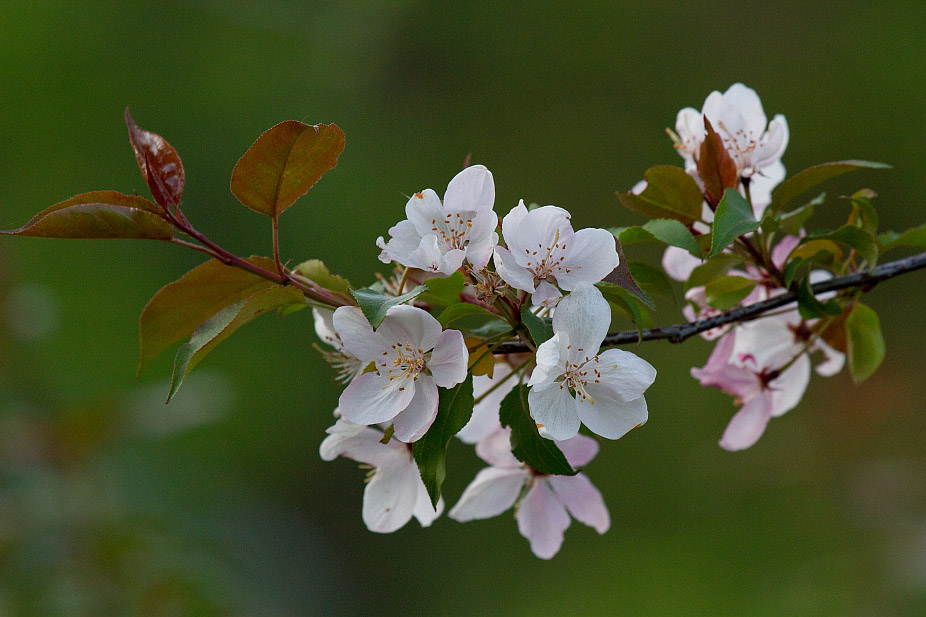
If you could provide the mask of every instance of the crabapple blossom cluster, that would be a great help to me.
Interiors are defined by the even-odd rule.
[[[140,369],[178,342],[168,402],[202,358],[240,327],[266,312],[288,315],[311,307],[320,351],[343,388],[319,454],[326,461],[344,457],[368,468],[361,520],[374,532],[392,533],[414,518],[429,527],[444,511],[443,481],[452,465],[450,443],[469,444],[486,464],[447,512],[450,518],[463,523],[511,511],[535,555],[548,560],[559,551],[572,518],[604,534],[611,524],[603,496],[584,473],[603,440],[617,440],[649,419],[645,395],[657,375],[651,363],[617,346],[666,338],[677,344],[696,333],[715,344],[705,364],[690,371],[701,385],[729,392],[738,407],[720,438],[720,447],[733,452],[754,446],[772,419],[794,409],[803,396],[813,372],[830,378],[844,369],[859,383],[876,371],[886,353],[877,314],[860,300],[878,281],[926,266],[926,253],[878,265],[883,253],[904,248],[926,249],[926,225],[899,233],[880,231],[873,190],[863,189],[834,201],[816,189],[833,176],[887,165],[857,160],[821,164],[787,177],[782,161],[790,136],[783,114],[768,120],[757,92],[739,83],[708,96],[700,109],[682,108],[669,133],[683,164],[652,166],[633,189],[616,197],[623,206],[649,219],[644,224],[605,229],[575,228],[570,213],[557,206],[512,205],[498,223],[493,174],[483,165],[467,166],[450,181],[442,196],[428,188],[409,197],[403,219],[376,240],[380,260],[393,270],[365,288],[352,285],[315,258],[292,266],[280,256],[279,217],[336,165],[346,140],[337,125],[284,121],[264,132],[238,161],[232,173],[230,191],[242,205],[270,219],[274,256],[238,257],[194,228],[184,209],[185,172],[178,154],[162,136],[139,128],[126,109],[125,119],[136,161],[153,199],[110,191],[84,193],[50,206],[7,235],[79,239],[148,239],[191,248],[211,258],[156,293],[140,316]],[[674,297],[683,285],[685,322],[656,328],[654,297]],[[835,229],[813,229],[807,224],[821,208],[849,210],[845,223]],[[638,242],[665,246],[660,268],[634,259]],[[608,333],[622,319],[633,329]]]

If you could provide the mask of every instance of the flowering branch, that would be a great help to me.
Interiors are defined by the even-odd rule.
[[[697,334],[729,324],[748,321],[760,317],[773,310],[798,301],[798,291],[790,291],[764,301],[744,306],[704,319],[692,322],[639,331],[632,330],[609,334],[605,339],[601,346],[614,346],[640,342],[665,339],[673,343],[680,343]],[[864,292],[870,291],[874,286],[883,281],[899,275],[926,268],[926,253],[921,253],[906,258],[882,264],[867,272],[860,272],[834,278],[812,285],[812,290],[815,296],[827,292],[851,288],[859,288]],[[496,347],[493,353],[502,354],[527,352],[528,348],[522,343],[511,342]]]

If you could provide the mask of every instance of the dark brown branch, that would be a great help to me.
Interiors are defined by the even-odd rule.
[[[609,334],[604,340],[601,347],[621,345],[645,341],[666,339],[673,343],[680,343],[697,334],[718,327],[757,318],[770,311],[797,301],[797,291],[789,291],[761,302],[737,308],[709,318],[689,323],[677,324],[655,329],[646,329],[641,332],[634,330]],[[861,288],[864,292],[868,292],[879,283],[890,278],[926,267],[926,253],[921,253],[913,256],[879,265],[869,272],[861,272],[834,278],[813,285],[812,289],[815,295],[849,288]],[[500,345],[493,351],[497,354],[518,353],[528,351],[527,347],[521,343],[510,342]]]

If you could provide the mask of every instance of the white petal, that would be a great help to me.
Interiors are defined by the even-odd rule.
[[[803,348],[803,343],[796,341],[794,333],[789,327],[794,317],[785,314],[755,320],[741,325],[737,329],[736,337],[730,362],[735,365],[745,367],[758,372],[778,369],[795,357]]]
[[[475,404],[471,419],[456,436],[465,443],[471,444],[481,441],[491,433],[501,428],[499,417],[500,403],[511,391],[516,383],[516,379],[506,379],[511,373],[511,366],[506,362],[496,363],[493,377],[483,376],[474,376],[474,397],[478,398],[501,381],[506,381],[485,396],[482,400]]]
[[[815,371],[821,376],[828,377],[838,374],[844,367],[846,356],[820,339],[816,340],[815,347],[823,352],[825,359],[815,367]]]
[[[760,170],[779,162],[787,147],[789,139],[789,131],[786,119],[782,114],[776,115],[768,126],[768,131],[763,137],[762,141],[753,154],[752,161],[754,166]]]
[[[577,405],[578,413],[582,422],[589,430],[607,439],[618,439],[631,430],[645,423],[648,418],[647,406],[643,395],[635,400],[625,402],[617,399],[607,397],[604,392],[599,392],[589,387],[588,392],[594,398],[594,405],[587,400],[579,401]]]
[[[494,261],[497,274],[509,285],[516,289],[531,292],[535,290],[534,274],[529,271],[517,263],[509,250],[501,247],[497,247],[494,252]]]
[[[751,447],[762,435],[772,415],[772,399],[770,391],[765,390],[744,404],[727,425],[719,444],[724,449],[731,451],[739,451]]]
[[[555,383],[541,391],[531,388],[528,395],[528,401],[531,415],[537,424],[542,436],[556,440],[564,440],[575,436],[578,432],[580,421],[575,400],[562,383]]]
[[[433,234],[428,234],[423,236],[419,245],[416,249],[409,254],[406,262],[395,260],[403,265],[414,267],[430,272],[437,272],[440,270],[441,262],[443,256],[438,241],[437,236]]]
[[[755,90],[740,83],[735,83],[729,87],[722,97],[723,108],[721,120],[725,122],[729,130],[734,134],[739,127],[758,138],[766,128],[767,120],[761,101]],[[736,124],[730,119],[740,117],[741,125]]]
[[[426,375],[421,375],[415,381],[414,396],[406,407],[394,417],[393,422],[396,437],[403,442],[410,443],[418,440],[427,432],[437,415],[439,398],[437,388],[432,378]]]
[[[333,326],[345,349],[355,357],[365,362],[373,361],[378,358],[388,349],[388,345],[378,336],[374,332],[372,327],[359,308],[346,306],[335,309],[332,319]]]
[[[662,265],[667,274],[675,280],[683,282],[687,281],[690,277],[693,270],[703,262],[687,251],[678,247],[668,246],[665,251],[662,260]]]
[[[529,473],[525,468],[505,468],[489,467],[481,470],[467,487],[457,502],[447,515],[451,518],[459,522],[490,518],[498,515],[512,507],[520,493]]]
[[[477,455],[486,462],[495,467],[503,467],[519,469],[523,468],[522,464],[512,455],[510,440],[511,428],[500,428],[493,432],[476,444],[475,450]]]
[[[535,290],[531,296],[531,301],[533,306],[541,306],[550,307],[555,306],[563,294],[553,285],[545,280],[541,280],[537,285]]]
[[[400,344],[410,343],[413,348],[425,351],[433,349],[436,342],[442,331],[440,324],[430,313],[419,308],[407,305],[399,305],[388,309],[386,316],[377,331],[387,341]]]
[[[314,325],[316,334],[322,342],[339,349],[342,348],[342,344],[335,330],[333,322],[333,317],[334,311],[329,309],[322,309],[314,307],[312,309]]]
[[[494,180],[491,172],[481,165],[473,165],[461,171],[450,181],[444,196],[444,210],[448,212],[457,212],[463,210],[491,210],[494,204],[495,196]]]
[[[584,524],[592,527],[600,534],[606,533],[610,526],[610,516],[601,493],[583,473],[572,476],[550,476],[548,480],[556,496],[574,518]]]
[[[579,468],[584,466],[590,462],[597,454],[599,450],[599,444],[594,438],[579,434],[570,439],[557,442],[557,445],[563,453],[570,465],[574,468]]]
[[[801,400],[809,382],[811,372],[810,367],[810,361],[808,355],[804,353],[786,370],[778,377],[770,382],[768,386],[772,393],[772,415],[776,417],[780,416],[794,408]]]
[[[428,527],[440,516],[444,509],[444,502],[443,497],[439,498],[436,508],[432,505],[430,497],[419,473],[417,497],[413,511],[414,517],[418,520],[422,527]]]
[[[526,257],[528,249],[530,253],[550,250],[555,245],[560,245],[564,242],[568,243],[574,233],[570,221],[570,215],[566,210],[552,205],[548,205],[529,211],[516,231],[516,236],[519,240],[519,245],[523,250],[517,250],[509,244],[509,247],[520,261],[522,252]]]
[[[410,260],[409,255],[416,250],[421,242],[421,235],[410,221],[403,220],[389,230],[390,239],[388,243],[384,242],[382,237],[377,238],[376,245],[383,250],[378,259],[386,264],[393,260],[406,266]]]
[[[468,351],[462,333],[457,330],[444,330],[436,339],[431,357],[426,365],[437,385],[444,388],[450,388],[460,383],[466,378],[468,359]]]
[[[339,397],[339,407],[343,417],[357,424],[370,425],[389,421],[408,406],[415,393],[414,381],[410,379],[397,379],[391,381],[376,373],[370,372],[361,375],[352,381]]]
[[[421,481],[417,468],[408,456],[394,464],[378,467],[372,478],[367,485],[363,495],[362,518],[369,530],[378,533],[391,533],[405,525],[411,518],[418,496],[418,485]]]
[[[584,365],[583,370],[589,371],[588,379],[595,377],[596,381],[589,383],[590,387],[607,389],[611,392],[611,396],[623,401],[635,400],[641,396],[655,380],[656,374],[655,368],[649,363],[631,352],[619,349],[608,349]]]
[[[438,266],[438,270],[441,274],[449,276],[458,270],[462,266],[463,262],[467,255],[466,250],[460,249],[452,249],[444,253],[439,262]]]
[[[432,188],[413,194],[407,203],[405,211],[408,221],[415,229],[418,237],[422,238],[429,235],[436,235],[436,223],[444,218],[445,214],[442,208],[440,199]],[[392,229],[389,234],[395,237]]]
[[[580,282],[569,296],[560,301],[553,317],[553,332],[567,332],[570,344],[569,361],[581,361],[597,354],[601,344],[608,331],[611,321],[611,308],[598,289],[586,282]]]
[[[527,385],[538,390],[543,390],[550,386],[556,378],[563,374],[569,346],[569,338],[567,333],[561,332],[555,334],[538,347],[535,358],[536,365],[531,374]]]
[[[530,489],[518,508],[517,517],[519,532],[529,540],[531,549],[536,556],[543,559],[550,559],[560,550],[564,537],[564,532],[568,527],[571,520],[565,508],[551,491],[546,481],[538,479]]]
[[[523,253],[528,246],[521,241],[523,223],[528,214],[527,209],[522,198],[517,206],[510,211],[503,219],[502,224],[502,230],[504,239],[509,250],[519,255]],[[523,266],[527,263],[518,258],[517,262]]]
[[[396,449],[390,445],[382,444],[383,432],[363,426],[354,424],[342,418],[333,426],[327,430],[328,435],[321,444],[319,449],[320,457],[326,461],[330,461],[340,456],[371,465],[378,466],[394,461],[396,457]]]
[[[563,290],[573,290],[580,281],[591,283],[596,283],[600,281],[617,267],[619,260],[614,237],[612,233],[604,229],[589,228],[580,230],[565,242],[563,260],[556,273],[556,281]]]

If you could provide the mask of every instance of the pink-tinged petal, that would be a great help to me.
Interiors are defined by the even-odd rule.
[[[410,261],[410,254],[418,248],[422,237],[411,222],[407,220],[403,220],[389,230],[390,239],[387,244],[381,236],[377,239],[376,244],[382,251],[378,259],[384,263],[395,261],[403,265]]]
[[[582,362],[596,355],[611,323],[611,311],[608,303],[597,288],[586,282],[578,284],[571,294],[559,303],[553,317],[553,332],[567,332],[570,346],[568,357],[571,362]]]
[[[767,425],[772,415],[772,397],[770,391],[765,390],[745,403],[728,424],[719,443],[722,448],[729,451],[738,451],[746,449],[755,444],[764,432]]]
[[[407,305],[399,305],[388,309],[386,316],[377,331],[385,340],[403,345],[407,342],[415,349],[426,351],[433,349],[442,331],[440,324],[430,313],[419,308]]]
[[[768,167],[779,161],[786,149],[789,141],[789,131],[786,119],[783,115],[777,114],[768,125],[768,129],[752,157],[753,165],[758,169]]]
[[[419,473],[417,498],[413,510],[413,516],[418,520],[422,527],[429,527],[443,512],[445,505],[442,497],[439,498],[436,508],[432,505],[430,497],[424,484],[421,480]]]
[[[418,496],[418,485],[421,481],[419,472],[409,456],[392,464],[378,467],[364,490],[362,510],[362,518],[369,530],[378,533],[391,533],[402,527],[411,519]]]
[[[463,262],[467,255],[466,251],[462,249],[452,249],[444,253],[440,260],[438,267],[438,270],[441,274],[449,276],[455,272],[462,266]]]
[[[545,480],[537,479],[519,506],[517,513],[518,528],[521,535],[528,539],[532,552],[538,557],[544,559],[550,559],[560,550],[564,537],[564,533],[569,525],[571,520],[565,508],[556,497]]]
[[[385,465],[396,460],[397,453],[396,448],[382,443],[383,432],[363,426],[354,424],[342,418],[333,426],[327,429],[328,436],[321,443],[319,451],[322,460],[329,461],[341,456],[363,463],[375,466]]]
[[[735,83],[729,87],[723,95],[721,112],[722,117],[717,120],[725,123],[733,138],[739,128],[757,138],[766,130],[767,119],[759,97],[755,91],[741,83]]]
[[[477,455],[486,462],[495,467],[503,467],[517,469],[523,469],[522,465],[513,455],[511,451],[510,436],[511,432],[511,428],[499,428],[477,443],[475,449]]]
[[[593,528],[600,534],[606,533],[610,526],[610,517],[601,493],[591,482],[586,475],[581,473],[574,476],[550,476],[548,480],[556,496],[574,518],[580,522]]]
[[[838,374],[844,367],[846,356],[820,339],[816,340],[815,347],[823,352],[825,360],[815,367],[815,371],[820,375],[824,377],[829,377]]]
[[[579,434],[572,438],[567,440],[557,442],[557,445],[563,453],[570,465],[576,469],[584,466],[590,462],[597,454],[599,450],[599,444],[594,438]]]
[[[809,383],[811,371],[808,354],[804,353],[794,361],[792,365],[779,376],[767,385],[771,392],[772,408],[772,415],[776,417],[780,416],[794,408],[801,400]]]
[[[782,269],[785,265],[790,254],[800,243],[800,238],[797,236],[790,236],[790,235],[781,239],[772,251],[772,260],[775,266]]]
[[[779,369],[803,350],[803,342],[797,341],[794,332],[790,327],[794,319],[794,315],[783,314],[759,319],[740,325],[737,329],[735,342],[730,363],[759,372]]]
[[[528,395],[528,401],[531,415],[534,419],[542,436],[559,441],[569,439],[577,434],[580,424],[579,414],[576,408],[576,402],[563,383],[555,383],[541,391],[531,388]]]
[[[541,280],[537,285],[535,290],[531,296],[531,301],[533,306],[541,306],[550,307],[555,306],[563,294],[553,285],[545,280]]]
[[[457,330],[444,330],[436,339],[431,357],[426,365],[437,385],[444,388],[450,388],[460,383],[466,378],[468,359],[468,351],[462,333]]]
[[[492,174],[483,165],[473,165],[461,171],[450,181],[444,196],[444,210],[448,212],[492,210],[494,204],[495,196],[495,186]]]
[[[662,266],[668,275],[675,280],[683,282],[687,281],[690,277],[693,270],[703,262],[687,251],[678,247],[668,246],[665,251],[662,260]]]
[[[437,222],[443,220],[445,215],[439,197],[431,188],[411,195],[405,209],[407,219],[416,231],[418,237],[422,238],[426,236],[436,234]],[[392,229],[389,234],[395,237]]]
[[[430,272],[438,272],[440,269],[441,261],[443,256],[438,241],[437,236],[433,234],[423,236],[417,248],[409,254],[407,261],[395,260],[400,264],[421,269]]]
[[[447,515],[460,523],[475,520],[479,520],[494,517],[504,512],[513,506],[530,472],[523,468],[505,468],[489,467],[481,470],[466,488],[458,501]]]
[[[556,278],[560,287],[565,290],[573,290],[580,281],[594,284],[600,281],[617,267],[619,259],[613,234],[605,229],[588,228],[577,231],[572,237],[562,243],[564,249],[563,260],[556,272]]]
[[[569,346],[569,337],[564,331],[556,334],[538,347],[535,358],[536,365],[532,372],[527,385],[538,391],[548,388],[556,378],[563,374]]]
[[[609,398],[604,390],[599,391],[590,387],[586,390],[594,399],[594,405],[587,399],[579,400],[577,406],[579,416],[582,422],[589,430],[607,439],[617,439],[646,422],[648,418],[647,405],[643,396],[631,401],[622,401],[615,398]]]
[[[619,349],[608,349],[586,364],[582,369],[589,372],[588,376],[590,388],[603,388],[608,390],[611,396],[619,400],[628,401],[638,399],[654,381],[656,376],[656,369],[649,363],[631,352]]]
[[[393,418],[394,435],[403,442],[410,443],[418,440],[427,432],[437,415],[439,399],[437,388],[431,376],[421,375],[415,381],[414,396],[406,407]]]
[[[372,327],[358,307],[341,307],[334,311],[332,318],[332,324],[344,347],[351,355],[365,362],[373,361],[380,357],[384,351],[388,350],[388,345],[374,332]]]
[[[415,394],[416,389],[414,381],[410,379],[396,379],[391,381],[376,373],[371,372],[362,374],[352,381],[342,393],[339,399],[339,406],[342,416],[355,424],[370,425],[389,421],[408,406]]]
[[[465,443],[474,444],[484,439],[493,432],[501,428],[499,417],[500,403],[513,388],[516,383],[516,379],[505,379],[510,375],[512,368],[507,362],[496,363],[493,377],[483,376],[474,376],[474,397],[478,398],[485,395],[480,402],[475,404],[471,419],[456,436]],[[488,391],[504,379],[504,382],[486,395]]]
[[[510,251],[501,247],[497,247],[494,252],[494,261],[497,274],[509,285],[516,289],[531,292],[535,291],[535,282],[534,275],[518,263],[512,255]]]

